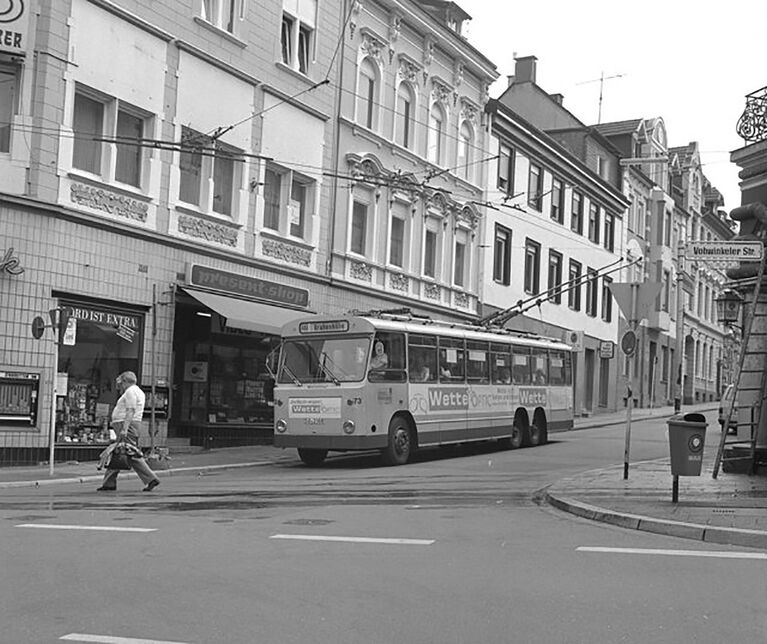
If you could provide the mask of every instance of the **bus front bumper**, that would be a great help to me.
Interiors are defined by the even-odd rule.
[[[386,434],[374,436],[351,436],[295,435],[274,433],[274,446],[279,447],[315,449],[323,449],[343,451],[381,449],[386,447],[388,438]]]

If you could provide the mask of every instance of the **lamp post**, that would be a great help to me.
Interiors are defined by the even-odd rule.
[[[740,319],[740,315],[743,299],[739,293],[732,289],[725,289],[715,300],[717,316],[717,321],[727,327],[737,327]]]

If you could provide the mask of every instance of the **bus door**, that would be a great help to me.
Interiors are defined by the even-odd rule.
[[[468,400],[467,419],[468,429],[472,438],[488,438],[496,434],[495,425],[495,419],[497,415],[496,400],[491,383],[490,343],[486,342],[466,339],[466,376],[468,388]]]
[[[408,397],[409,409],[416,423],[420,445],[433,444],[439,443],[439,435],[440,419],[437,414],[431,415],[430,410],[432,398],[436,394],[438,387],[438,356],[437,337],[434,335],[410,333],[408,337],[408,375],[409,385]]]
[[[466,379],[466,352],[464,339],[460,338],[439,336],[438,340],[439,372],[438,376],[439,386],[429,391],[429,413],[439,420],[439,442],[460,442],[470,437],[467,428],[469,405],[469,391]]]
[[[406,366],[406,349],[405,334],[400,332],[386,332],[378,331],[372,339],[370,357],[367,377],[368,385],[362,398],[363,411],[368,420],[367,425],[377,424],[377,431],[387,432],[389,422],[395,412],[408,409]]]

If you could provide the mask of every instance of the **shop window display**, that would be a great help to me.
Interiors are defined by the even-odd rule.
[[[273,415],[271,396],[270,377],[266,367],[267,357],[279,339],[269,336],[231,339],[221,336],[210,342],[193,342],[186,345],[184,351],[184,376],[181,405],[181,422],[213,424],[223,423],[234,424],[248,424],[272,421]]]
[[[59,349],[57,392],[66,392],[66,395],[57,395],[56,406],[56,436],[59,443],[99,444],[110,442],[109,423],[112,410],[119,396],[115,382],[117,376],[122,372],[128,370],[140,373],[140,358],[143,341],[144,315],[111,309],[98,308],[67,302],[73,311],[74,345],[63,344]]]

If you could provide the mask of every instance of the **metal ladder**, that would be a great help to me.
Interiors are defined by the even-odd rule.
[[[749,474],[755,473],[757,466],[756,444],[764,406],[767,401],[767,328],[767,298],[760,300],[761,287],[765,276],[765,259],[761,259],[749,310],[747,312],[742,336],[736,375],[734,383],[733,402],[726,414],[715,460],[712,476],[715,480],[723,463],[749,461]],[[740,390],[758,392],[751,409],[749,426],[750,432],[748,440],[727,440],[728,431]],[[752,328],[756,319],[761,319],[763,323],[755,337],[752,347]],[[758,376],[759,382],[758,391],[753,384]],[[747,386],[740,385],[746,375]]]

